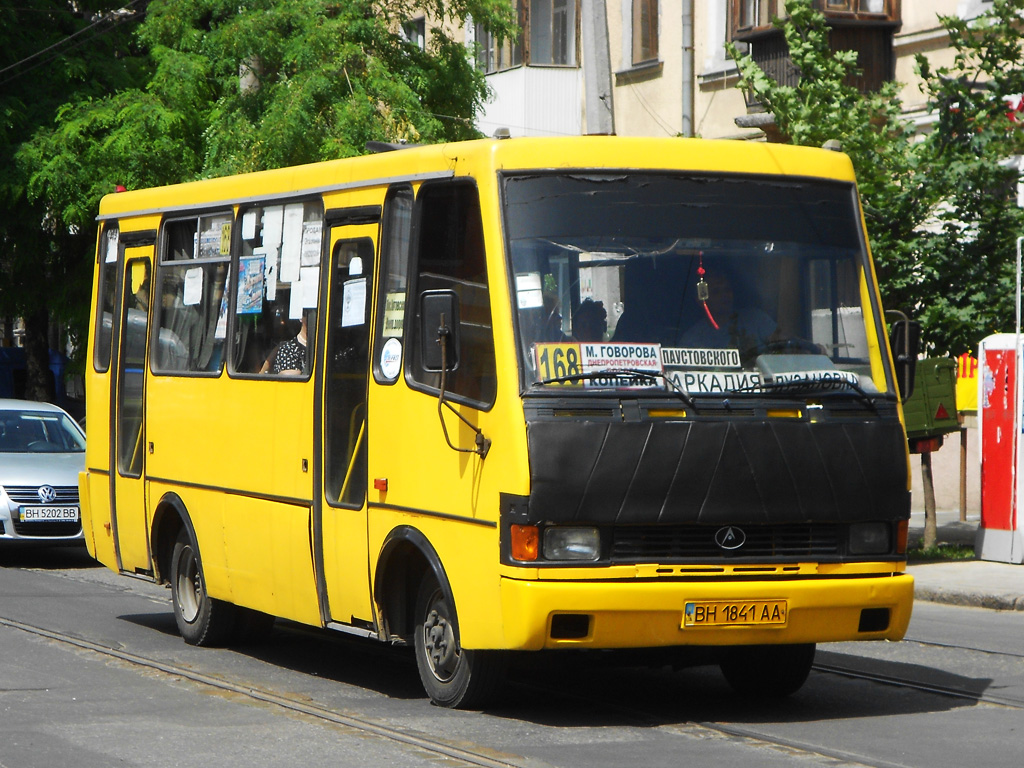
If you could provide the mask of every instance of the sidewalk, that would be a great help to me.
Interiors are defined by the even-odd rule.
[[[915,577],[915,600],[937,602],[1002,610],[1024,610],[1024,564],[1011,564],[972,560],[908,565],[907,572]],[[937,542],[973,546],[979,523],[978,515],[969,515],[966,522],[960,522],[958,511],[938,510],[937,515]],[[910,519],[909,542],[913,547],[923,536],[924,514],[915,510]]]

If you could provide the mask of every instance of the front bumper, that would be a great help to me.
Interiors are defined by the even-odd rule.
[[[601,649],[806,643],[877,639],[900,640],[905,634],[910,620],[913,598],[913,577],[902,573],[769,580],[645,581],[632,583],[620,581],[530,581],[502,578],[501,589],[506,648],[520,650],[568,647]],[[683,627],[684,605],[696,601],[772,601],[785,600],[789,608],[785,625],[708,627]],[[573,638],[554,628],[564,615],[590,617],[585,621],[572,621],[569,625],[582,628]],[[884,628],[879,629],[878,614],[889,616]],[[865,609],[876,620],[864,623]]]

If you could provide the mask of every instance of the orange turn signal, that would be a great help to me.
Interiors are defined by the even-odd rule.
[[[511,558],[520,561],[534,561],[538,559],[539,551],[539,529],[535,526],[511,525]]]
[[[909,520],[900,520],[897,526],[896,549],[896,554],[905,555],[907,551],[908,540]]]

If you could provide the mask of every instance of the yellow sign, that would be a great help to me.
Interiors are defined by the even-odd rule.
[[[957,358],[956,402],[958,411],[965,412],[977,411],[977,382],[978,360],[967,352]]]

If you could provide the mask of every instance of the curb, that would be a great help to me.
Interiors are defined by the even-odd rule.
[[[948,589],[924,586],[919,583],[915,583],[914,601],[920,601],[1005,611],[1024,611],[1024,596],[1008,594],[984,594]]]

